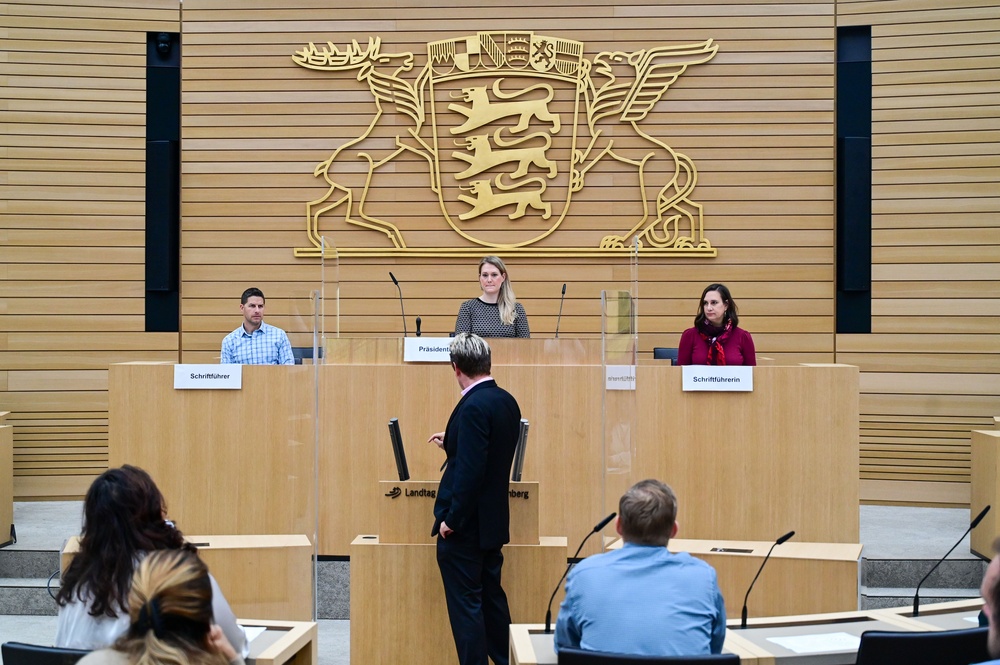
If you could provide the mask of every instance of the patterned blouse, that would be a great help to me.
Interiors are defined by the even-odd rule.
[[[498,305],[494,303],[487,303],[477,298],[463,302],[458,313],[454,332],[470,332],[483,337],[530,338],[530,331],[525,311],[521,303],[515,303],[515,318],[513,324],[507,325],[503,323],[500,317]]]

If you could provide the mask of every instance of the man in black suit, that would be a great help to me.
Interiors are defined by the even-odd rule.
[[[492,377],[490,348],[482,338],[470,333],[458,333],[450,344],[451,363],[463,395],[449,418],[446,430],[429,438],[447,453],[446,469],[441,479],[434,509],[435,519],[431,535],[437,537],[437,559],[442,576],[450,620],[460,663],[464,665],[486,665],[488,656],[497,665],[507,665],[510,616],[506,595],[501,585],[502,546],[509,541],[509,481],[521,416],[517,402],[509,393],[498,387]]]

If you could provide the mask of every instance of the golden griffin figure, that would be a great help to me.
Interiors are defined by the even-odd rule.
[[[305,205],[309,247],[295,249],[298,256],[317,256],[323,249],[322,239],[338,220],[380,233],[384,240],[373,247],[340,249],[340,253],[362,256],[479,254],[485,249],[549,256],[588,256],[626,251],[636,244],[643,253],[715,257],[716,251],[705,236],[702,206],[692,199],[698,179],[694,162],[639,126],[688,66],[709,62],[719,48],[712,41],[623,52],[604,51],[587,60],[582,42],[522,32],[482,32],[474,35],[428,43],[425,66],[416,69],[414,53],[384,53],[379,37],[345,46],[310,44],[292,56],[297,65],[322,72],[351,72],[373,95],[375,112],[364,133],[339,145],[313,172],[329,186],[321,196]],[[374,187],[391,187],[395,169],[386,167],[406,152],[426,160],[432,189],[445,222],[469,243],[466,248],[409,246],[402,229],[368,198]],[[622,228],[608,229],[592,247],[567,247],[551,237],[567,219],[574,194],[585,189],[590,171],[603,160],[613,160],[636,172],[632,197],[641,204],[641,216],[622,219]]]

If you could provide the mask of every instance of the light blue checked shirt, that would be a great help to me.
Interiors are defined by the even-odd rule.
[[[242,325],[223,339],[221,350],[221,364],[246,364],[255,365],[272,364],[291,365],[295,363],[290,342],[285,332],[281,329],[262,322],[260,327],[252,335],[247,333]]]
[[[597,651],[639,655],[684,656],[721,653],[726,631],[726,613],[715,570],[708,564],[685,553],[672,554],[666,547],[625,543],[621,549],[589,557],[577,564],[567,577],[565,599],[560,608],[556,625],[555,648],[572,647]]]

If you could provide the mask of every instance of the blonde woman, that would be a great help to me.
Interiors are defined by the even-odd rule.
[[[219,626],[213,624],[212,601],[212,587],[206,567],[193,550],[160,550],[150,553],[136,568],[128,599],[130,623],[127,633],[110,648],[92,652],[79,661],[82,665],[243,665],[244,661],[228,641]]]
[[[462,303],[456,320],[455,333],[468,332],[483,337],[506,337],[529,338],[530,332],[526,314],[522,305],[517,302],[510,282],[505,264],[499,257],[490,255],[483,258],[479,265],[479,277],[482,294],[479,298],[468,300]]]

